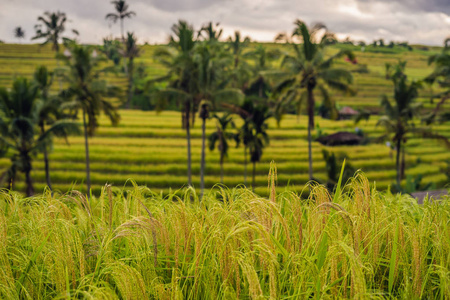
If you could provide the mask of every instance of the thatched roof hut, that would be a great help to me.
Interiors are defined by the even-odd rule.
[[[349,132],[338,132],[327,136],[323,136],[315,140],[322,144],[328,146],[350,145],[359,145],[362,143],[363,139],[362,137],[356,134]]]
[[[344,106],[339,112],[339,118],[342,119],[350,119],[359,114],[359,112],[352,108],[348,106]]]

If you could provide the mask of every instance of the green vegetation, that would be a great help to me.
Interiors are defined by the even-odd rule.
[[[322,158],[323,147],[312,141],[309,156],[306,146],[308,126],[302,115],[297,122],[292,115],[297,112],[298,98],[280,102],[273,89],[274,81],[267,75],[277,72],[283,60],[279,53],[285,53],[285,58],[292,57],[292,49],[300,50],[298,59],[309,65],[301,50],[304,45],[256,44],[242,39],[238,31],[227,43],[218,41],[222,32],[218,26],[208,23],[198,33],[188,24],[182,21],[173,28],[172,42],[167,46],[138,46],[132,33],[128,48],[119,41],[107,40],[102,48],[98,47],[90,53],[89,58],[98,58],[99,62],[89,83],[94,91],[105,95],[103,104],[92,110],[96,116],[102,106],[112,110],[119,105],[144,105],[134,108],[181,110],[182,114],[169,112],[156,115],[152,112],[120,111],[123,123],[117,128],[110,127],[103,117],[91,124],[101,125],[92,144],[94,194],[98,194],[105,181],[110,180],[122,186],[130,178],[164,192],[189,184],[210,188],[220,180],[220,156],[214,152],[206,154],[201,173],[197,164],[201,160],[201,137],[211,134],[214,125],[212,120],[201,117],[204,131],[193,124],[201,102],[210,104],[211,113],[231,110],[241,116],[242,121],[234,120],[241,129],[240,136],[244,150],[230,148],[228,161],[223,170],[223,181],[226,185],[247,184],[247,153],[251,150],[251,160],[254,164],[254,184],[257,192],[265,194],[263,178],[270,160],[279,162],[281,182],[290,185],[293,190],[301,191],[308,180],[305,174],[305,157],[315,161],[314,176],[321,182],[327,182],[326,166]],[[393,83],[385,77],[385,63],[394,64],[397,60],[408,61],[408,69],[404,72],[412,79],[419,80],[430,74],[429,86],[418,91],[415,101],[422,107],[421,114],[428,117],[427,122],[438,121],[429,128],[443,137],[449,137],[448,125],[440,124],[446,115],[434,116],[450,107],[444,100],[446,95],[445,74],[437,72],[445,67],[445,59],[436,59],[446,53],[442,48],[424,49],[393,46],[392,53],[377,53],[372,46],[362,48],[346,43],[335,43],[330,33],[325,40],[327,47],[320,47],[313,40],[309,45],[317,45],[308,57],[315,53],[325,65],[333,60],[333,69],[317,68],[317,73],[309,73],[323,88],[313,90],[312,96],[332,95],[334,101],[326,97],[325,106],[314,105],[313,115],[332,117],[345,105],[371,113],[381,113],[380,94],[392,95]],[[372,142],[382,134],[382,129],[374,127],[379,117],[356,127],[351,121],[332,121],[314,117],[323,132],[332,133],[343,130],[353,132],[363,130],[365,139],[371,143],[366,146],[327,148],[331,156],[347,157],[355,169],[362,169],[382,188],[386,188],[394,182],[396,168],[392,156],[394,148]],[[409,137],[403,160],[414,179],[421,175],[423,186],[433,183],[442,188],[448,181],[445,175],[448,152],[442,145],[415,137]],[[38,65],[46,65],[50,72],[61,73],[49,47],[32,45],[0,45],[0,62],[5,66],[0,74],[0,86],[10,87],[14,76],[31,77]],[[80,165],[87,160],[81,156],[79,137],[70,137],[68,146],[58,140],[49,158],[56,163],[50,167],[56,189],[64,191],[90,180],[82,175]],[[234,109],[243,105],[242,98],[244,94],[257,107],[268,110],[265,118],[274,115],[279,123],[281,119],[280,111],[288,112],[282,123],[276,124],[270,121],[262,127],[264,132],[256,130],[253,146],[249,144],[251,129],[250,115]],[[352,98],[338,92],[331,94],[326,85],[345,87],[332,79],[350,72],[353,78],[352,88],[358,93]],[[49,95],[73,96],[76,91],[83,93],[81,87],[74,86],[74,77],[61,83],[62,95],[53,84],[48,91]],[[44,189],[43,168],[40,161],[36,161],[36,168],[31,173],[40,191]],[[299,23],[296,35],[310,34],[306,26]],[[70,60],[73,54],[67,49],[60,58]],[[6,168],[10,153],[0,161],[0,167]],[[118,94],[106,89],[109,85],[126,92]],[[437,95],[444,95],[437,107],[432,97]],[[66,110],[75,102],[64,103],[66,113],[74,113],[73,109]],[[16,188],[23,189],[22,179],[19,175]],[[429,55],[436,58],[432,65],[428,65]],[[102,70],[114,70],[114,73],[96,73]],[[188,180],[182,179],[181,172],[188,173]],[[110,60],[104,60],[99,52],[106,54]],[[188,140],[187,146],[181,142],[182,137]],[[277,111],[277,102],[285,106]],[[264,157],[260,146],[265,146]],[[334,73],[324,79],[327,72]],[[300,80],[297,87],[304,88]],[[183,125],[186,133],[179,129]],[[80,115],[77,122],[83,122]],[[187,150],[187,157],[181,153]],[[262,163],[255,166],[260,158]],[[342,58],[343,53],[349,60]],[[122,70],[120,60],[124,62]],[[269,136],[272,142],[267,144]]]
[[[181,191],[181,198],[171,193],[164,198],[144,187],[121,189],[106,185],[99,197],[94,197],[89,201],[79,191],[53,197],[48,191],[39,197],[23,198],[19,194],[3,192],[0,196],[0,298],[7,299],[29,298],[34,299],[66,298],[125,299],[270,299],[327,298],[365,299],[369,298],[440,299],[450,298],[449,264],[450,246],[448,242],[450,199],[419,205],[411,197],[380,193],[371,188],[364,176],[358,176],[343,189],[331,196],[323,186],[313,186],[308,200],[303,201],[288,189],[277,196],[275,188],[276,172],[271,168],[269,199],[262,198],[243,188],[228,190],[218,187],[206,193],[200,203],[191,188]]]

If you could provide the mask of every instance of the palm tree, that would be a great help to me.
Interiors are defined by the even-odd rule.
[[[130,18],[136,15],[137,14],[133,11],[128,11],[128,7],[129,7],[124,0],[114,0],[116,1],[111,1],[117,13],[110,13],[105,16],[105,19],[108,20],[113,21],[111,22],[116,23],[118,19],[119,21],[120,19],[121,33],[122,40],[124,40],[123,21],[124,18]]]
[[[72,44],[69,46],[70,52],[69,56],[61,56],[67,67],[67,71],[61,74],[69,86],[62,93],[62,97],[67,100],[63,105],[74,113],[81,111],[82,115],[85,143],[86,169],[86,176],[87,192],[89,196],[91,186],[89,150],[88,136],[92,136],[99,125],[98,118],[102,110],[107,115],[113,125],[117,125],[120,118],[116,107],[104,98],[117,95],[117,88],[108,86],[104,80],[99,79],[100,74],[109,70],[111,68],[105,68],[101,69],[100,66],[107,59],[99,55],[96,55],[91,47]]]
[[[216,131],[212,133],[209,137],[209,148],[211,151],[215,149],[217,142],[217,148],[220,154],[220,170],[221,168],[220,175],[222,185],[223,183],[223,166],[224,158],[227,157],[229,145],[228,144],[228,140],[234,139],[235,141],[239,140],[236,134],[228,131],[228,127],[235,128],[235,127],[231,114],[223,114],[220,118],[216,113],[213,117],[217,120],[216,125]]]
[[[229,61],[228,56],[223,53],[220,43],[213,42],[208,40],[202,42],[194,38],[195,31],[192,26],[183,21],[178,21],[180,22],[172,27],[173,34],[168,48],[159,48],[155,53],[156,58],[169,69],[169,75],[171,79],[167,88],[159,92],[159,101],[157,104],[158,109],[162,109],[168,101],[176,101],[181,108],[182,114],[182,125],[186,130],[187,148],[188,184],[192,186],[191,173],[191,146],[190,129],[193,125],[195,120],[195,114],[202,100],[211,101],[212,107],[224,100],[238,102],[242,100],[243,94],[239,90],[227,88],[228,78],[226,71],[226,67]]]
[[[21,29],[23,28],[19,26],[14,29],[14,33],[15,37],[19,39],[19,42],[20,40],[25,38],[25,33],[23,29]]]
[[[421,86],[420,82],[408,82],[407,77],[404,73],[402,67],[398,67],[396,72],[392,76],[392,80],[394,84],[394,93],[393,102],[385,95],[382,96],[381,105],[384,109],[385,115],[381,116],[377,124],[383,126],[386,132],[382,138],[390,138],[396,146],[396,155],[397,187],[400,189],[405,166],[404,164],[405,158],[405,144],[409,135],[418,136],[424,138],[430,138],[442,140],[450,147],[448,139],[440,134],[434,133],[430,127],[420,127],[414,124],[414,117],[418,116],[422,107],[422,103],[414,101],[418,98],[418,90]],[[400,157],[402,153],[402,158]]]
[[[251,115],[250,128],[247,142],[250,155],[250,160],[253,164],[252,181],[252,192],[255,188],[256,163],[260,161],[263,154],[263,150],[269,143],[269,137],[267,133],[268,126],[267,121],[271,116],[268,106],[264,105],[256,105]]]
[[[37,88],[40,93],[39,97],[41,101],[41,103],[38,115],[38,125],[40,129],[40,134],[43,135],[46,131],[45,126],[54,124],[58,120],[62,118],[61,109],[61,102],[60,98],[56,97],[49,97],[49,90],[52,84],[53,80],[53,73],[49,72],[45,66],[41,66],[36,69],[34,74],[33,83]],[[52,191],[51,179],[50,181],[48,153],[50,145],[43,145],[43,149],[46,181],[48,186]]]
[[[215,25],[211,22],[209,22],[200,29],[198,33],[198,37],[197,38],[205,40],[211,42],[218,42],[224,30],[220,28],[216,28],[221,24],[217,23]]]
[[[229,36],[228,40],[229,50],[231,51],[233,58],[232,86],[244,90],[247,88],[247,84],[251,77],[251,70],[249,66],[244,58],[244,51],[248,46],[250,42],[250,38],[246,37],[242,40],[240,31],[235,31],[234,38]]]
[[[134,59],[139,56],[141,51],[137,44],[137,39],[133,33],[128,32],[127,37],[124,43],[123,57],[128,58],[127,68],[126,69],[128,77],[128,84],[127,99],[126,108],[129,108],[133,97],[134,91],[134,76],[133,78],[134,72]]]
[[[40,39],[45,39],[42,45],[50,43],[52,44],[52,50],[58,53],[60,48],[59,47],[59,43],[61,39],[64,41],[71,41],[67,38],[61,36],[65,30],[65,24],[67,20],[66,14],[59,11],[54,14],[48,11],[44,13],[44,16],[39,16],[37,20],[43,24],[35,24],[36,35],[31,40]],[[78,31],[72,30],[75,35],[78,35]]]
[[[287,69],[275,75],[278,78],[275,90],[279,95],[279,101],[286,103],[293,103],[300,107],[302,102],[306,100],[307,104],[308,124],[308,145],[309,167],[309,179],[313,180],[312,153],[311,145],[312,139],[311,131],[314,130],[314,120],[315,98],[314,91],[317,90],[321,93],[324,105],[330,110],[331,118],[337,118],[337,110],[327,89],[330,88],[352,94],[353,92],[349,85],[352,81],[352,74],[347,70],[339,68],[332,68],[333,60],[346,55],[350,60],[354,61],[354,57],[352,53],[347,50],[343,50],[327,58],[325,57],[324,48],[334,40],[334,35],[327,31],[326,27],[322,24],[317,24],[309,29],[304,22],[297,20],[295,23],[296,26],[292,35],[292,39],[299,38],[303,44],[297,44],[287,37],[285,41],[293,47],[294,53],[286,53],[282,61],[282,66]],[[319,35],[323,30],[325,32],[319,40]]]
[[[206,121],[209,117],[209,112],[211,104],[209,101],[203,101],[200,103],[199,116],[202,121],[202,141],[201,156],[200,177],[200,199],[202,199],[204,191],[204,180],[205,158],[205,148],[206,126]]]
[[[268,124],[266,122],[272,115],[267,105],[255,105],[251,98],[246,98],[244,102],[240,106],[229,104],[224,104],[224,106],[240,116],[243,121],[243,124],[239,131],[237,139],[244,144],[244,185],[247,185],[247,151],[250,155],[250,160],[253,164],[253,174],[252,187],[254,191],[255,183],[256,163],[260,161],[263,153],[263,148],[269,144],[269,137],[267,133]]]
[[[26,195],[30,196],[34,194],[33,182],[31,176],[33,157],[48,145],[50,139],[53,134],[64,135],[77,130],[77,125],[72,122],[62,121],[56,122],[49,128],[43,132],[36,138],[37,133],[36,130],[39,124],[39,114],[42,104],[38,98],[38,86],[31,84],[26,78],[19,78],[14,81],[10,92],[3,88],[0,88],[0,132],[1,130],[0,144],[9,151],[11,151],[11,166],[1,177],[2,179],[7,178],[9,182],[14,182],[17,170],[25,174],[26,191]]]
[[[170,38],[169,47],[159,48],[155,51],[155,57],[169,70],[168,74],[172,79],[169,83],[167,88],[160,92],[160,97],[156,97],[159,101],[156,105],[158,110],[162,110],[168,101],[175,100],[181,108],[182,114],[182,127],[186,130],[187,150],[187,169],[188,185],[192,187],[191,154],[191,142],[190,127],[193,122],[196,103],[201,100],[195,97],[199,88],[196,82],[197,75],[194,60],[194,47],[197,42],[194,36],[194,28],[185,21],[180,20],[178,23],[172,26],[172,30],[173,34]]]

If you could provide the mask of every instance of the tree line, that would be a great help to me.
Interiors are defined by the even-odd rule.
[[[98,115],[104,112],[115,125],[121,120],[117,108],[108,100],[112,97],[121,97],[124,108],[131,108],[136,94],[146,92],[148,100],[156,111],[177,108],[181,111],[181,125],[186,132],[187,154],[187,183],[192,186],[191,157],[191,129],[198,117],[202,121],[201,194],[204,188],[206,140],[211,150],[217,148],[220,153],[221,181],[223,181],[223,164],[232,139],[244,148],[244,184],[247,184],[247,162],[253,163],[252,185],[254,189],[256,164],[262,157],[264,148],[269,144],[267,119],[274,117],[279,125],[286,113],[301,113],[304,105],[308,119],[308,178],[313,181],[312,132],[315,127],[315,114],[332,119],[338,118],[337,106],[332,96],[333,90],[349,95],[355,95],[352,72],[348,68],[336,67],[335,60],[344,57],[349,63],[358,64],[355,55],[349,50],[342,50],[331,56],[326,53],[327,46],[337,43],[335,35],[322,23],[309,26],[300,20],[295,20],[292,34],[280,34],[276,39],[287,47],[273,50],[263,46],[249,47],[250,39],[242,37],[238,31],[224,43],[220,24],[208,23],[197,31],[186,20],[173,24],[169,45],[155,49],[154,58],[167,68],[167,74],[150,80],[146,79],[145,67],[135,64],[135,60],[141,53],[136,36],[130,32],[124,35],[123,20],[136,15],[123,0],[113,1],[116,12],[105,15],[107,20],[121,23],[121,40],[105,39],[102,46],[79,45],[75,40],[63,36],[67,19],[63,12],[47,13],[38,18],[35,39],[44,39],[43,44],[51,43],[57,58],[64,65],[51,72],[44,67],[38,68],[32,80],[17,78],[10,90],[0,89],[0,122],[2,154],[11,156],[11,166],[1,177],[11,189],[17,171],[25,173],[28,196],[34,193],[31,175],[33,157],[41,151],[44,155],[47,185],[51,188],[48,160],[48,154],[53,136],[64,136],[79,131],[74,119],[81,118],[85,143],[87,192],[90,191],[89,138],[98,126]],[[388,77],[394,82],[394,97],[392,102],[386,95],[382,97],[381,105],[385,113],[377,123],[385,127],[387,133],[380,138],[394,141],[396,152],[397,184],[399,188],[404,171],[404,145],[409,135],[440,139],[449,145],[447,138],[432,131],[429,124],[447,121],[450,115],[438,110],[450,96],[449,48],[447,40],[441,54],[430,57],[430,63],[435,64],[435,71],[424,79],[423,83],[438,84],[446,91],[436,96],[441,99],[435,110],[424,116],[417,100],[418,90],[423,82],[409,82],[402,64],[388,68],[393,73]],[[127,75],[127,89],[124,94],[118,87],[108,85],[101,75],[107,72],[117,72],[118,68]],[[204,126],[208,118],[216,119],[216,130],[207,138]],[[49,89],[54,77],[60,81],[58,94],[50,95]],[[242,119],[242,127],[235,128],[233,115]],[[419,117],[423,125],[419,127],[413,121]],[[368,116],[362,112],[356,121]],[[319,107],[316,102],[316,96],[322,100]],[[66,51],[60,52],[61,41]],[[280,67],[273,67],[280,60]]]

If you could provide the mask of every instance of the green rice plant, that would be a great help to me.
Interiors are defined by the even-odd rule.
[[[88,201],[84,194],[74,191],[64,194],[51,194],[49,190],[32,198],[24,198],[18,193],[7,191],[0,192],[0,299],[30,298],[35,299],[64,298],[139,299],[145,298],[162,299],[284,299],[315,298],[364,299],[368,298],[443,299],[450,297],[449,260],[450,198],[419,205],[408,196],[378,192],[363,175],[359,174],[347,183],[339,182],[340,189],[330,195],[323,186],[311,185],[308,199],[301,200],[294,189],[275,186],[281,176],[272,165],[268,186],[263,187],[269,197],[263,198],[244,188],[229,189],[221,184],[207,191],[200,202],[193,187],[160,194],[135,184],[123,188],[104,186],[99,194]]]

